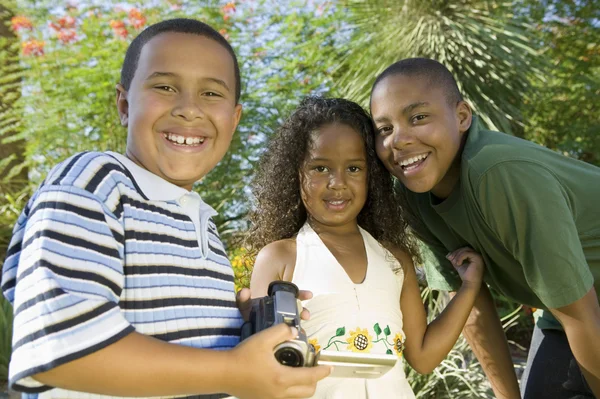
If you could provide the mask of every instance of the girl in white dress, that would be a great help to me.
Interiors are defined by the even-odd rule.
[[[346,99],[306,98],[273,137],[261,161],[253,186],[256,205],[251,214],[252,228],[247,237],[250,250],[261,249],[257,256],[251,280],[252,297],[266,296],[269,283],[276,280],[292,281],[301,289],[313,291],[313,298],[304,302],[311,315],[302,325],[316,350],[333,350],[363,353],[386,353],[404,357],[412,368],[421,373],[429,373],[444,359],[455,343],[467,319],[482,282],[483,262],[480,256],[469,248],[460,249],[448,256],[464,281],[461,288],[439,317],[428,325],[413,264],[416,252],[409,238],[401,207],[394,193],[392,179],[375,154],[373,123],[360,106]],[[351,379],[327,378],[318,383],[314,398],[415,398],[404,373],[401,361],[395,367],[379,379]]]

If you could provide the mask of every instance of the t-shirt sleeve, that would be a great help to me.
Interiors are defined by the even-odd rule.
[[[112,212],[94,195],[78,187],[44,186],[34,196],[17,222],[3,269],[2,292],[13,305],[14,312],[13,331],[13,351],[10,365],[9,384],[15,389],[27,392],[41,392],[50,388],[35,380],[31,376],[92,353],[120,339],[134,330],[122,313],[118,304],[124,281],[123,268],[123,227]]]
[[[427,243],[420,241],[419,246],[428,286],[434,290],[449,291],[456,291],[461,287],[462,282],[458,274],[450,262],[445,257],[448,252],[440,243],[437,245],[431,242]]]
[[[506,248],[521,263],[527,283],[544,304],[549,308],[556,308],[568,305],[583,297],[593,286],[594,279],[586,260],[575,222],[577,215],[567,190],[553,173],[544,166],[536,163],[524,161],[513,161],[499,164],[490,169],[480,178],[477,191],[478,199],[484,218]]]

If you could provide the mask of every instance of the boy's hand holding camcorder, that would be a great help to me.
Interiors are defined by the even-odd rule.
[[[397,357],[393,355],[359,354],[349,352],[323,351],[316,353],[314,347],[308,343],[308,339],[304,331],[301,327],[301,314],[307,310],[302,308],[299,298],[301,292],[294,283],[282,281],[275,281],[270,283],[267,296],[260,298],[253,299],[250,306],[248,320],[242,327],[242,340],[248,339],[252,341],[254,334],[262,335],[266,332],[283,325],[291,327],[295,334],[289,339],[277,342],[269,349],[273,352],[271,356],[284,366],[304,368],[313,367],[334,366],[332,377],[359,378],[378,378],[391,369],[396,363]]]

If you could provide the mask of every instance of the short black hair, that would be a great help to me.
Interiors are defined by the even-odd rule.
[[[449,104],[454,105],[463,100],[463,98],[458,87],[456,80],[447,67],[435,60],[426,58],[407,58],[399,61],[389,66],[376,78],[371,91],[371,95],[378,84],[388,76],[401,75],[412,76],[427,79],[430,85],[443,88]]]
[[[241,84],[240,71],[237,58],[235,53],[229,42],[218,32],[213,28],[207,24],[194,19],[178,18],[159,22],[148,27],[143,31],[132,41],[127,50],[121,72],[121,84],[128,91],[138,66],[139,59],[142,49],[146,43],[159,34],[172,32],[192,34],[205,37],[213,40],[224,47],[229,53],[233,59],[236,85],[236,103],[238,103],[241,95]]]

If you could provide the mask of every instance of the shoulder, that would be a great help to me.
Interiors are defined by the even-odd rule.
[[[409,271],[414,270],[414,266],[412,256],[407,252],[401,248],[396,245],[384,242],[380,244],[388,251],[392,254],[395,259],[399,262],[404,273],[411,272]]]
[[[44,185],[65,186],[71,186],[83,188],[89,191],[94,191],[103,181],[110,180],[113,175],[125,176],[127,173],[122,164],[109,154],[101,152],[81,152],[70,157],[62,162],[52,169],[45,180]]]
[[[296,243],[295,239],[285,239],[270,243],[260,250],[257,256],[256,264],[294,264],[296,257]]]

